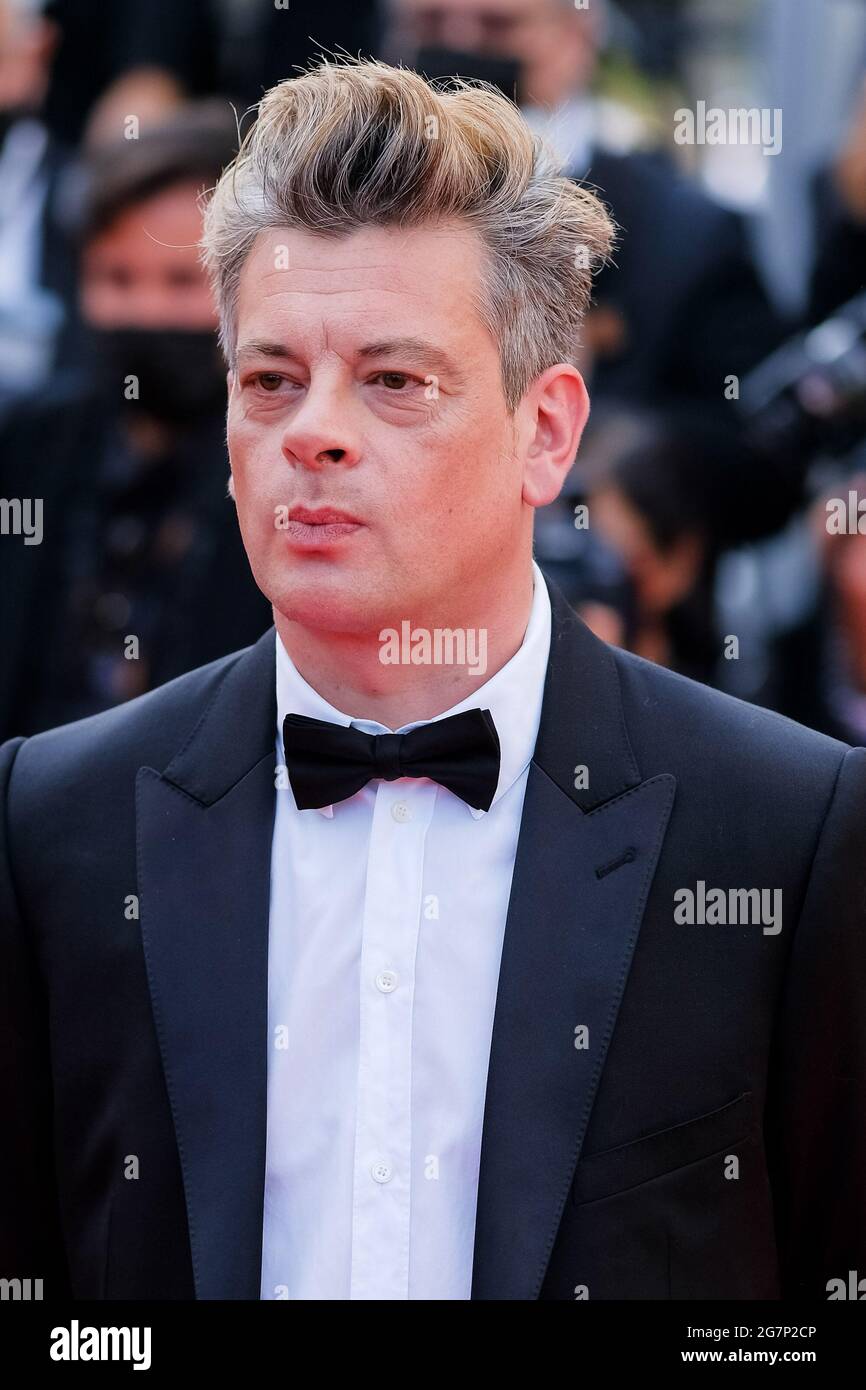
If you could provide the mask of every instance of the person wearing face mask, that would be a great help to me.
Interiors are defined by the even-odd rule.
[[[0,558],[0,634],[5,656],[0,683],[0,727],[11,732],[34,732],[108,708],[257,637],[269,621],[269,610],[248,571],[232,502],[226,495],[225,388],[211,296],[195,247],[200,233],[199,197],[231,157],[236,137],[231,116],[205,103],[178,109],[164,124],[92,155],[80,215],[80,306],[86,332],[78,371],[70,377],[56,376],[8,419],[0,437],[0,489],[5,497],[41,498],[42,532],[39,545],[6,535]]]
[[[608,39],[612,11],[606,0],[579,7],[571,0],[392,0],[385,50],[389,61],[401,60],[432,80],[453,75],[489,81],[517,103],[532,132],[546,141],[564,174],[588,183],[608,207],[620,229],[615,262],[604,267],[596,282],[595,306],[587,321],[586,343],[595,351],[592,381],[596,400],[619,399],[639,408],[687,404],[718,405],[728,374],[744,374],[783,341],[785,330],[752,265],[743,218],[717,204],[692,181],[680,175],[662,151],[610,149],[592,87],[598,59]]]

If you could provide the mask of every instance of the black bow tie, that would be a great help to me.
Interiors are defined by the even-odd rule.
[[[419,726],[403,734],[369,734],[355,728],[291,713],[284,718],[283,737],[287,770],[298,809],[321,808],[352,796],[372,779],[428,778],[447,788],[473,808],[488,810],[497,789],[500,765],[500,741],[490,711],[476,708]]]

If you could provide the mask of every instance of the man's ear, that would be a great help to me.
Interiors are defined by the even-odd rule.
[[[236,501],[235,497],[233,475],[231,471],[228,478],[227,491],[227,495],[234,501]]]
[[[544,371],[531,386],[519,409],[526,412],[526,425],[529,435],[524,466],[523,500],[534,507],[545,506],[556,499],[573,464],[589,414],[589,398],[582,375],[571,364],[558,364]]]

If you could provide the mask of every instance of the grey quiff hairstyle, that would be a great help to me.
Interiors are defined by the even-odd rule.
[[[615,226],[596,195],[558,172],[543,144],[533,135],[516,106],[489,84],[453,78],[431,83],[413,71],[383,62],[341,59],[325,59],[311,69],[268,90],[233,163],[224,172],[205,207],[202,256],[215,291],[220,315],[220,340],[229,366],[235,367],[237,297],[242,268],[258,234],[268,228],[296,228],[324,236],[343,236],[367,225],[412,226],[460,220],[477,231],[485,248],[482,282],[473,293],[476,312],[499,345],[504,396],[512,413],[532,381],[556,362],[576,363],[580,327],[590,301],[592,274],[610,256]]]

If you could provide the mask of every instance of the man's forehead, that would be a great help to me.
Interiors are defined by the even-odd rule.
[[[273,270],[330,273],[343,269],[380,267],[397,273],[420,277],[431,267],[441,264],[447,271],[459,261],[479,260],[481,248],[477,233],[467,225],[426,223],[418,226],[406,227],[368,225],[340,235],[324,235],[297,228],[266,228],[258,234],[245,264],[254,266],[257,273],[268,267]]]
[[[398,10],[410,16],[419,18],[436,17],[443,14],[459,16],[474,15],[520,15],[548,7],[548,0],[398,0]]]
[[[474,313],[473,292],[480,276],[481,264],[475,233],[466,228],[464,237],[425,229],[394,229],[393,234],[377,228],[339,238],[323,237],[287,229],[269,229],[259,235],[241,271],[239,309],[244,317],[271,306],[289,310],[305,301],[333,307],[334,313],[355,310],[369,314],[371,298],[384,315],[400,301],[425,318],[444,320]]]
[[[238,309],[238,357],[279,357],[284,346],[307,355],[335,351],[349,359],[369,355],[410,358],[434,373],[457,375],[457,363],[481,350],[480,338],[489,338],[489,329],[481,321],[473,292],[480,269],[477,233],[465,228],[467,242],[461,249],[453,233],[436,233],[432,242],[418,229],[394,229],[393,235],[366,235],[366,227],[350,248],[352,237],[330,238],[276,228],[261,232],[242,269]]]

